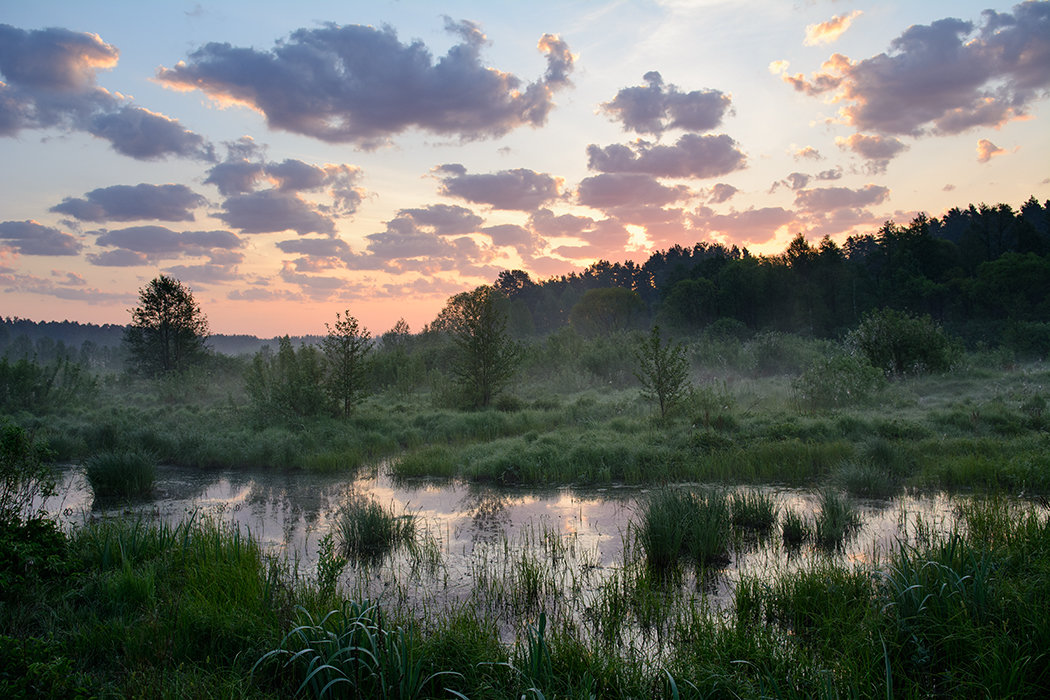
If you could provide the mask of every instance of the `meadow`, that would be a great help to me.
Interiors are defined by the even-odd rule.
[[[155,381],[118,373],[98,377],[91,392],[65,406],[10,412],[8,420],[72,469],[83,469],[101,505],[67,528],[40,517],[5,522],[0,603],[0,692],[7,696],[138,697],[646,697],[812,697],[1045,696],[1050,690],[1050,514],[1045,501],[1050,488],[1050,367],[994,349],[970,349],[943,371],[882,376],[842,358],[839,345],[780,332],[741,338],[701,335],[685,344],[692,388],[662,418],[635,378],[637,334],[584,337],[566,329],[526,346],[516,380],[487,410],[458,409],[437,349],[420,349],[410,374],[377,387],[346,417],[273,415],[253,404],[243,385],[247,360],[220,357],[181,376]],[[264,548],[249,532],[212,513],[193,513],[174,521],[119,513],[151,499],[151,468],[246,469],[353,476],[382,463],[395,483],[475,485],[489,489],[638,487],[637,506],[621,525],[617,561],[604,563],[563,533],[538,522],[476,548],[457,596],[410,596],[411,587],[439,588],[452,556],[425,519],[366,498],[347,499],[308,563]],[[893,545],[860,557],[845,544],[864,536],[857,504],[878,501],[893,509],[915,494],[941,494],[952,506],[936,521],[900,507],[900,528]],[[710,587],[731,560],[757,548],[775,564],[736,576],[720,597]],[[811,513],[788,507],[767,495],[771,486],[800,489],[820,505]],[[381,591],[368,584],[381,570],[396,582]]]

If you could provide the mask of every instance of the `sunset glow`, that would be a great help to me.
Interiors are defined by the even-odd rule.
[[[418,332],[459,291],[492,282],[503,269],[523,269],[536,280],[567,273],[599,260],[644,262],[650,251],[707,240],[744,247],[756,254],[779,254],[798,232],[813,241],[875,231],[886,219],[907,223],[920,211],[939,217],[951,206],[1050,199],[1050,62],[1050,3],[934,2],[541,2],[525,4],[414,1],[361,3],[111,2],[99,5],[69,1],[7,3],[0,22],[0,316],[126,324],[140,287],[160,272],[190,285],[216,333],[315,335],[345,309],[378,334],[403,317]]]

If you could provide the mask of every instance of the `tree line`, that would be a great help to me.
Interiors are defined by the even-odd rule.
[[[938,219],[921,214],[905,226],[889,220],[874,233],[849,237],[841,246],[827,237],[815,243],[798,234],[781,255],[753,255],[745,248],[700,242],[691,247],[676,246],[652,254],[644,263],[598,261],[582,271],[537,282],[521,270],[502,271],[493,285],[508,298],[511,329],[520,336],[543,335],[570,323],[582,331],[603,332],[625,324],[643,328],[655,320],[681,333],[695,332],[722,318],[739,322],[752,331],[775,330],[838,338],[872,310],[886,307],[930,317],[971,341],[1012,332],[1018,342],[1026,342],[1021,336],[1047,331],[1035,327],[1050,317],[1050,200],[1041,204],[1032,196],[1018,211],[1006,204],[954,208]],[[634,293],[609,294],[615,289]]]

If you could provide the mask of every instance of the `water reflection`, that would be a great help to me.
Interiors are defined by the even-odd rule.
[[[316,565],[318,540],[333,529],[340,509],[352,496],[367,496],[398,513],[414,513],[427,534],[431,555],[440,557],[440,572],[422,576],[419,562],[403,557],[387,563],[383,571],[349,571],[344,580],[346,590],[402,596],[442,594],[447,600],[463,600],[487,584],[495,606],[499,601],[498,585],[517,586],[528,576],[540,575],[559,580],[566,591],[587,601],[601,581],[624,566],[624,546],[647,489],[632,488],[523,490],[453,482],[393,482],[382,467],[354,478],[301,472],[199,470],[161,466],[153,499],[147,503],[93,508],[93,498],[80,467],[64,467],[57,495],[43,505],[70,526],[92,518],[138,516],[176,522],[192,513],[209,514],[248,530],[267,550],[297,563],[300,572],[312,572]],[[873,564],[894,547],[898,538],[911,538],[918,519],[924,529],[947,530],[952,522],[952,500],[942,493],[893,499],[853,501],[864,521],[861,530],[838,556],[860,564]],[[728,600],[741,576],[761,577],[802,566],[828,554],[810,545],[789,552],[776,532],[768,537],[741,538],[734,541],[728,566],[691,575],[683,584],[710,595],[713,603]],[[765,485],[755,489],[774,498],[782,513],[790,508],[811,518],[818,508],[818,496],[810,491]],[[546,570],[530,572],[522,553],[533,547]]]

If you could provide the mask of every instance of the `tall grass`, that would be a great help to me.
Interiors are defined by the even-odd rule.
[[[450,671],[426,672],[428,659],[422,652],[422,639],[413,627],[392,626],[387,622],[381,608],[375,603],[346,601],[340,609],[330,612],[316,622],[308,611],[300,610],[301,623],[285,636],[278,648],[262,656],[256,664],[256,668],[271,660],[282,659],[301,681],[295,693],[318,698],[357,698],[361,697],[409,699],[434,696],[428,691],[441,677],[461,675]]]
[[[110,501],[120,499],[145,498],[151,495],[156,477],[156,458],[150,453],[136,449],[112,450],[94,454],[84,462],[85,474],[97,501]]]
[[[762,534],[770,532],[776,526],[778,515],[778,508],[773,497],[767,494],[757,491],[750,490],[734,493],[729,500],[732,526],[739,531],[747,531]]]
[[[417,533],[416,520],[414,515],[406,513],[398,515],[368,497],[352,496],[338,513],[335,527],[337,531],[341,555],[365,563],[376,563],[384,558],[388,553],[401,546],[413,544]]]
[[[692,492],[680,489],[666,488],[656,492],[644,503],[637,535],[649,567],[659,571],[670,571],[682,557],[688,557],[700,566],[725,564],[728,560],[730,514],[727,497],[724,492],[715,490]]]
[[[819,499],[819,510],[815,520],[814,534],[816,543],[826,549],[834,550],[841,549],[844,545],[847,539],[855,535],[859,528],[861,523],[860,517],[852,503],[846,498],[829,489],[825,489],[820,492]]]

